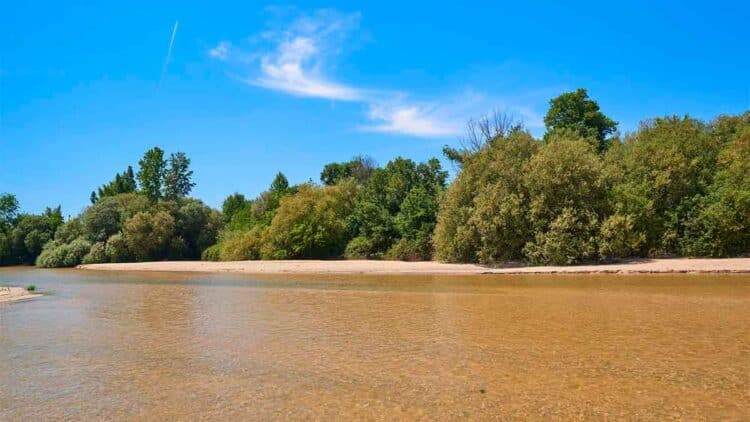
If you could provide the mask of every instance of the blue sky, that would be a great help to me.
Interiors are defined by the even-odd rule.
[[[293,183],[316,179],[323,164],[366,153],[382,164],[398,155],[420,160],[439,155],[443,144],[456,144],[466,120],[496,109],[522,119],[535,135],[543,132],[541,120],[551,96],[584,86],[625,132],[634,129],[641,119],[669,114],[689,114],[703,119],[750,110],[750,32],[747,28],[748,2],[542,2],[459,2],[438,6],[433,2],[405,2],[260,4],[255,2],[70,2],[8,2],[0,14],[0,192],[16,193],[25,211],[38,212],[45,206],[61,204],[66,214],[76,214],[87,205],[89,192],[138,160],[145,150],[157,144],[168,152],[185,151],[192,160],[197,186],[193,194],[215,207],[235,190],[252,197],[267,187],[276,171],[283,171]]]

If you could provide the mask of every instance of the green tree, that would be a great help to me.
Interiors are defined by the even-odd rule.
[[[150,200],[155,201],[161,198],[162,194],[162,185],[166,170],[166,162],[164,158],[164,151],[158,147],[154,147],[146,152],[143,157],[139,162],[139,169],[137,176],[142,190]]]
[[[478,152],[466,156],[460,172],[443,197],[437,219],[435,234],[436,257],[447,262],[474,262],[491,263],[521,259],[523,246],[534,237],[529,208],[529,197],[523,178],[527,164],[536,153],[539,143],[527,132],[516,130],[485,144]]]
[[[349,219],[350,229],[356,240],[348,250],[347,255],[354,257],[382,257],[388,255],[395,258],[408,256],[410,260],[418,255],[425,259],[431,254],[432,244],[432,229],[436,223],[435,214],[439,197],[444,189],[447,175],[436,158],[419,164],[411,160],[398,157],[384,167],[373,170],[355,202],[355,207]],[[394,255],[387,252],[402,239],[410,244],[402,244],[399,249],[407,252]]]
[[[168,162],[169,167],[165,170],[163,183],[164,187],[164,198],[171,200],[187,196],[195,185],[191,180],[193,173],[189,168],[190,164],[190,160],[183,152],[178,152],[170,155]]]
[[[3,193],[5,194],[0,195],[0,229],[5,228],[11,225],[18,212],[19,208],[19,204],[16,196],[8,193]]]
[[[300,186],[298,193],[283,198],[268,230],[267,239],[261,249],[261,254],[264,259],[308,258],[324,258],[339,257],[343,255],[348,238],[346,218],[352,211],[356,188],[356,184],[349,182],[323,188],[307,184]]]
[[[222,206],[222,213],[227,220],[231,220],[234,215],[244,207],[246,206],[247,202],[245,196],[239,193],[235,193],[230,195],[223,201]]]
[[[366,183],[376,166],[374,160],[369,157],[360,155],[347,162],[333,163],[326,164],[320,175],[320,179],[323,184],[328,186],[333,185],[346,178],[352,178],[361,184]]]
[[[282,195],[286,193],[289,188],[289,183],[287,178],[282,172],[278,172],[274,178],[270,186],[269,191],[274,194],[278,195]]]
[[[175,226],[175,219],[171,214],[165,211],[159,211],[153,214],[146,212],[141,212],[136,214],[125,222],[123,229],[123,234],[129,250],[135,255],[136,260],[140,261],[157,259],[166,257],[167,249],[174,234]]]
[[[544,119],[545,124],[549,132],[563,129],[572,130],[584,138],[595,138],[598,142],[597,148],[601,152],[607,149],[608,143],[607,136],[616,131],[617,123],[601,112],[597,102],[589,98],[587,90],[579,89],[575,91],[564,93],[550,101],[550,107]]]
[[[97,200],[107,196],[112,196],[124,193],[136,192],[137,186],[132,167],[128,166],[126,170],[121,173],[117,173],[112,181],[98,188],[98,193],[92,191],[90,198],[92,204],[96,202]]]

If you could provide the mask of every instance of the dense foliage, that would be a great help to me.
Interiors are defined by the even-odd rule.
[[[168,160],[163,160],[163,151],[156,148],[145,152],[137,178],[141,181],[141,190],[137,189],[131,168],[116,176],[113,181],[103,186],[92,197],[93,203],[78,216],[64,223],[58,209],[49,211],[32,221],[45,217],[50,221],[55,220],[55,224],[48,223],[49,229],[38,235],[44,242],[29,242],[34,248],[28,248],[27,258],[22,263],[34,263],[42,267],[64,267],[87,263],[120,262],[171,259],[198,259],[203,251],[216,242],[219,230],[224,226],[221,214],[197,200],[185,197],[195,184],[191,181],[192,172],[189,168],[190,160],[182,153],[172,154]],[[24,220],[19,215],[14,232],[24,227]]]
[[[307,258],[369,258],[390,257],[400,259],[429,259],[432,255],[432,234],[436,221],[439,195],[444,188],[447,175],[436,159],[420,164],[399,157],[380,169],[368,157],[356,157],[346,163],[328,163],[320,174],[323,187],[309,183],[290,187],[285,177],[280,172],[267,190],[251,201],[238,193],[228,196],[222,207],[228,223],[221,235],[220,243],[204,252],[204,259],[221,260]]]
[[[19,204],[15,196],[3,193],[0,197],[0,265],[33,264],[36,258],[41,252],[45,244],[51,240],[58,229],[63,223],[63,217],[59,206],[55,208],[48,208],[40,215],[18,213]]]
[[[638,130],[622,139],[604,137],[614,130],[613,121],[602,114],[583,90],[553,99],[547,120],[548,131],[542,140],[535,140],[530,134],[518,130],[491,138],[474,153],[461,155],[462,169],[442,200],[435,237],[437,257],[445,261],[492,263],[519,260],[540,264],[567,264],[600,259],[669,255],[692,256],[729,256],[750,253],[750,112],[737,116],[721,116],[709,124],[687,117],[666,117],[645,121]]]
[[[0,265],[31,264],[47,267],[70,266],[85,263],[181,259],[231,260],[321,258],[428,260],[434,258],[451,262],[561,264],[644,256],[736,256],[750,253],[750,111],[738,116],[721,116],[708,123],[686,117],[669,116],[644,121],[636,131],[621,137],[616,122],[605,115],[586,90],[580,89],[552,99],[545,120],[547,130],[539,140],[507,116],[498,114],[470,121],[460,149],[446,146],[443,153],[454,163],[458,173],[447,187],[448,174],[434,158],[420,164],[398,156],[380,168],[370,157],[358,156],[346,162],[326,163],[320,174],[320,184],[309,182],[292,186],[282,172],[275,175],[267,190],[250,200],[240,192],[227,196],[219,212],[188,196],[194,186],[189,158],[182,152],[167,155],[159,147],[148,150],[140,161],[137,173],[130,167],[90,194],[92,204],[77,216],[64,222],[59,206],[37,215],[20,213],[15,195],[0,194]]]

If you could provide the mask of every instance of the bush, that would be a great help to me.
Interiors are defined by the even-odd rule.
[[[552,264],[559,265],[570,265],[588,259],[596,258],[597,217],[591,212],[578,212],[570,208],[565,208],[562,212],[553,222],[547,231],[537,233],[533,242],[529,242],[524,248],[524,253],[528,261],[533,264],[540,265]]]
[[[178,236],[171,239],[168,246],[167,253],[167,259],[172,260],[177,260],[184,259],[189,256],[189,248],[186,241],[181,237]]]
[[[26,288],[26,289],[28,292],[32,292],[36,291],[36,286],[32,284],[33,285],[28,285]]]
[[[85,255],[88,254],[91,248],[91,243],[81,237],[68,244],[64,244],[54,241],[48,243],[37,259],[36,266],[47,268],[66,267],[72,267],[81,263]]]
[[[283,197],[267,233],[261,252],[262,259],[309,258],[329,258],[342,256],[348,240],[348,229],[346,221],[353,208],[353,199],[356,186],[350,179],[337,185],[323,188],[310,185],[302,185],[296,195]]]
[[[261,259],[261,249],[263,245],[264,229],[257,226],[246,232],[231,232],[226,234],[221,244],[220,258],[224,261],[253,260]]]
[[[345,249],[345,257],[348,259],[368,259],[378,257],[373,242],[369,238],[362,236],[358,236],[351,240],[347,245]]]
[[[146,212],[141,212],[136,214],[126,222],[123,229],[123,233],[129,249],[135,256],[136,260],[140,261],[152,259],[157,259],[166,256],[167,250],[175,229],[175,221],[171,214],[166,211],[159,211],[153,214]]]
[[[207,248],[202,252],[201,256],[201,260],[206,261],[221,261],[221,252],[222,244],[216,244]]]
[[[506,136],[500,135],[488,140],[479,151],[464,157],[462,170],[448,189],[441,202],[435,230],[435,254],[439,260],[451,262],[482,262],[486,263],[521,258],[523,245],[533,238],[530,228],[528,197],[523,181],[524,169],[535,154],[540,144],[527,132],[516,130]]]
[[[600,228],[599,253],[602,258],[622,258],[636,256],[643,254],[643,248],[646,241],[646,235],[634,229],[634,218],[630,215],[625,215],[615,214],[606,219]]]
[[[108,258],[106,252],[106,247],[104,242],[97,242],[92,245],[89,252],[83,257],[82,262],[84,264],[89,264],[104,263],[108,262]]]
[[[128,248],[126,239],[124,237],[121,233],[117,233],[109,238],[105,247],[105,253],[109,262],[127,262],[133,259],[133,255]]]
[[[386,257],[393,260],[412,261],[430,260],[432,256],[432,246],[428,241],[422,240],[410,240],[402,238],[386,253]]]

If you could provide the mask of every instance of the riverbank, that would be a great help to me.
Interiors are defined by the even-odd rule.
[[[32,293],[21,287],[6,287],[2,286],[4,287],[0,287],[0,303],[7,302],[30,299],[41,296],[41,294]]]
[[[391,274],[538,274],[565,273],[750,273],[750,258],[702,259],[675,258],[671,259],[645,259],[609,264],[566,266],[515,266],[493,267],[471,264],[453,264],[434,262],[414,262],[363,260],[299,260],[210,262],[206,261],[174,261],[98,264],[81,265],[76,268],[85,270],[128,271],[199,272],[262,274]]]

